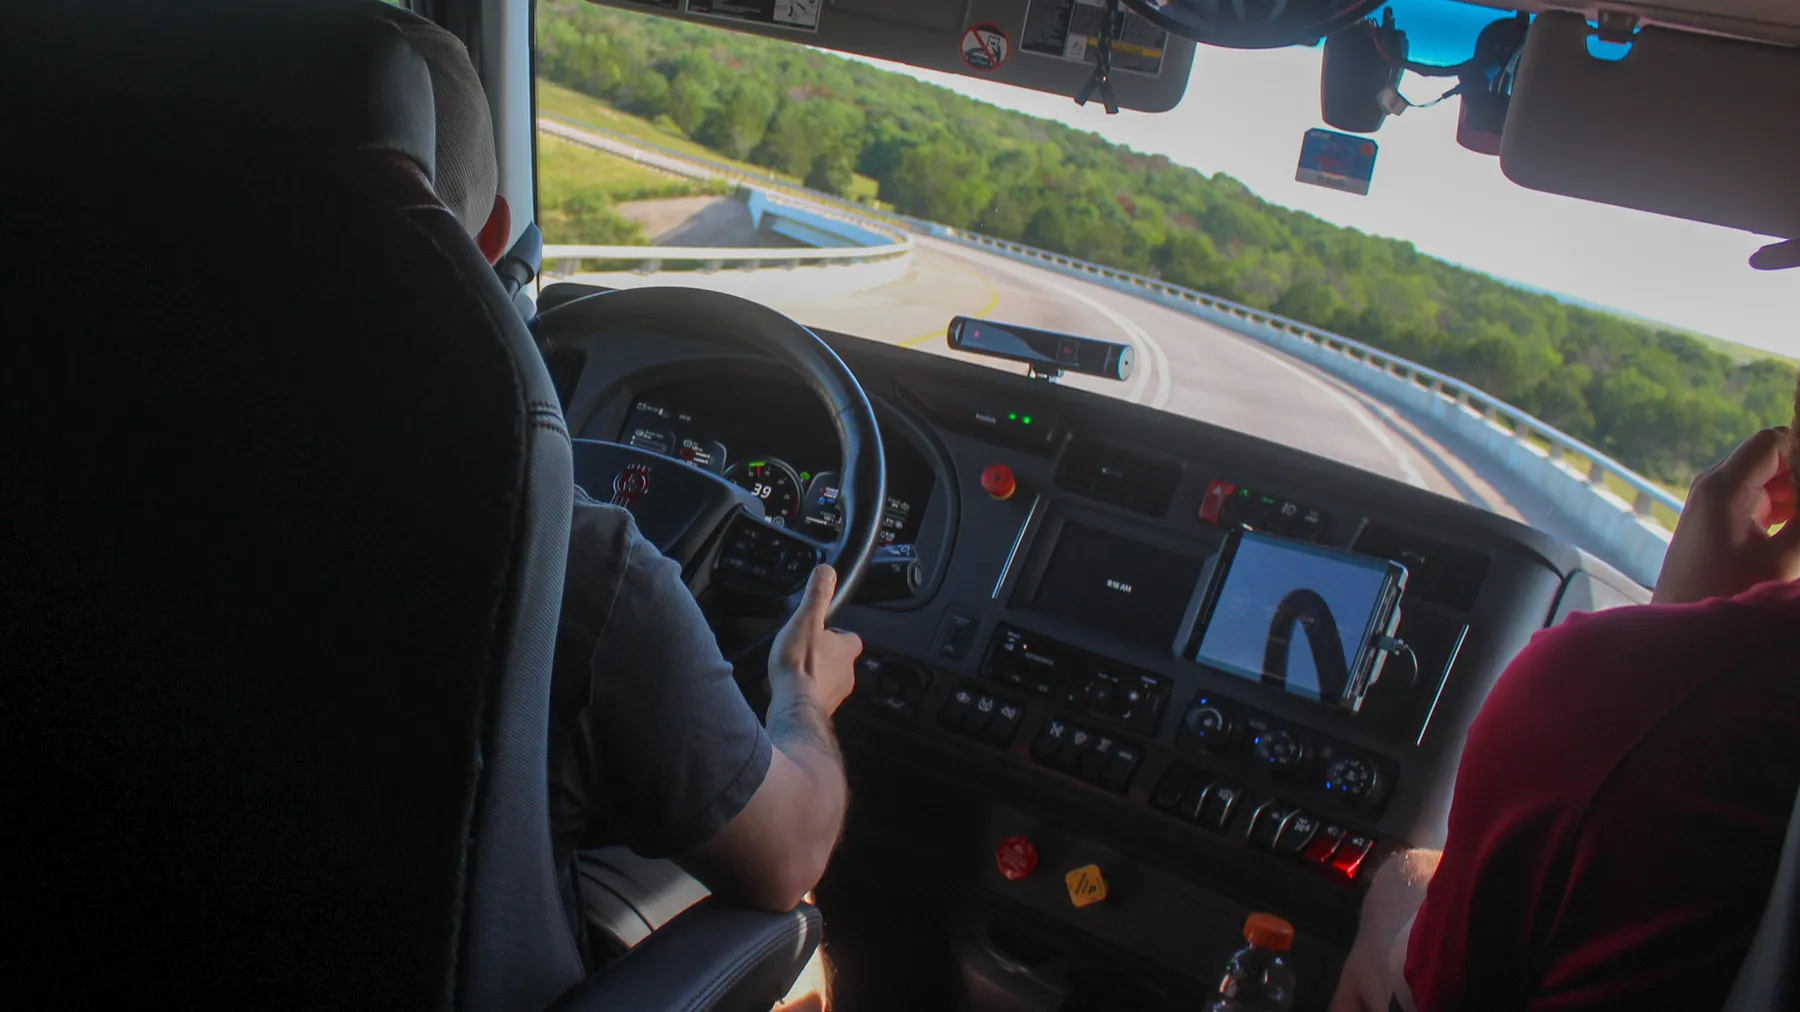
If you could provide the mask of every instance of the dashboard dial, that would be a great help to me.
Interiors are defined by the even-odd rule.
[[[801,486],[799,477],[791,466],[776,458],[770,457],[741,461],[731,466],[724,475],[727,479],[749,491],[763,502],[766,516],[773,525],[785,526],[799,518],[801,503]]]

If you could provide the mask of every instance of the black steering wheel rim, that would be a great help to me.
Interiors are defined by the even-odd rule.
[[[884,452],[873,408],[856,377],[838,355],[810,329],[769,307],[735,296],[702,289],[662,286],[593,293],[561,304],[537,316],[531,327],[543,348],[569,344],[603,331],[632,330],[698,337],[760,353],[798,376],[826,409],[840,446],[842,532],[828,548],[826,561],[838,572],[838,582],[831,608],[833,614],[850,599],[864,575],[877,542],[886,495]]]

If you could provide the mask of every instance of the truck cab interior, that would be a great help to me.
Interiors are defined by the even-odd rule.
[[[463,39],[487,90],[511,230],[498,271],[433,196],[433,82],[406,38],[347,0],[297,2],[52,0],[0,14],[2,229],[11,247],[0,544],[0,741],[5,742],[5,1004],[656,1010],[770,1009],[824,941],[833,970],[833,1008],[1166,1011],[1203,1006],[1248,914],[1273,911],[1293,923],[1298,1009],[1327,1007],[1372,869],[1397,850],[1441,845],[1464,735],[1498,676],[1535,633],[1575,613],[1648,601],[1649,589],[1588,551],[1545,532],[1341,462],[1043,376],[1130,374],[1129,348],[967,326],[945,340],[1012,359],[1005,369],[812,327],[742,298],[697,290],[538,284],[532,0],[421,0],[410,7]],[[703,900],[598,974],[585,971],[550,854],[544,783],[551,661],[575,485],[631,506],[647,536],[682,566],[753,697],[769,633],[813,562],[843,573],[834,621],[864,639],[855,692],[835,718],[853,798],[842,841],[812,904],[778,915]],[[1781,237],[1799,237],[1800,12],[1757,3],[1482,3],[1535,16],[1502,118],[1508,176],[1535,188]],[[1223,4],[1131,2],[1168,35],[1163,75],[1099,74],[1089,62],[1009,62],[1004,83],[1148,111],[1172,109],[1206,48],[1310,45],[1379,9],[1347,0]],[[933,70],[972,74],[957,42],[972,25],[1021,21],[1026,0],[837,0],[805,43]],[[1792,844],[1731,1008],[1791,1008],[1795,862]],[[680,449],[719,444],[775,457],[750,492]],[[1637,32],[1627,77],[1585,63],[1594,23]],[[705,21],[693,3],[616,0],[623,10]],[[1713,84],[1761,97],[1719,117],[1702,97]],[[1331,625],[1365,631],[1349,657],[1319,649]],[[1232,610],[1278,600],[1273,628]],[[1341,584],[1353,607],[1307,593]],[[793,38],[749,17],[732,29]]]

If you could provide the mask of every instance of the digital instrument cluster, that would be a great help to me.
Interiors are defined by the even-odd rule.
[[[635,400],[618,439],[623,443],[687,462],[725,478],[761,499],[767,520],[829,544],[842,532],[840,478],[836,469],[841,454],[828,419],[800,387],[776,406],[750,402],[737,382],[702,379],[677,383],[646,392]],[[884,546],[914,542],[933,481],[929,468],[918,452],[902,440],[887,439],[888,491],[878,542]]]

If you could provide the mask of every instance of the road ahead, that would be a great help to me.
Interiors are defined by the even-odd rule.
[[[1497,512],[1573,541],[1575,534],[1536,493],[1472,452],[1468,461],[1420,423],[1331,376],[1228,330],[1131,295],[942,240],[917,237],[913,268],[905,280],[875,290],[811,302],[776,303],[777,307],[810,325],[894,343],[1010,371],[1023,369],[1016,364],[949,351],[943,337],[949,317],[964,314],[1083,334],[1131,344],[1137,349],[1137,370],[1128,384],[1071,376],[1065,383],[1156,407],[1328,457]]]
[[[1537,493],[1474,450],[1440,442],[1430,426],[1310,366],[1225,329],[1136,296],[947,241],[916,235],[912,266],[904,280],[866,291],[808,301],[770,301],[806,324],[1011,370],[1018,364],[950,352],[943,339],[949,318],[960,313],[1127,342],[1137,350],[1137,372],[1127,384],[1071,376],[1065,383],[1205,421],[1331,458],[1496,512],[1579,545],[1585,538]],[[540,118],[540,129],[587,146],[682,175],[708,177],[716,172],[669,153],[644,150],[622,138],[602,136],[571,124]],[[658,283],[704,283],[702,274]]]

